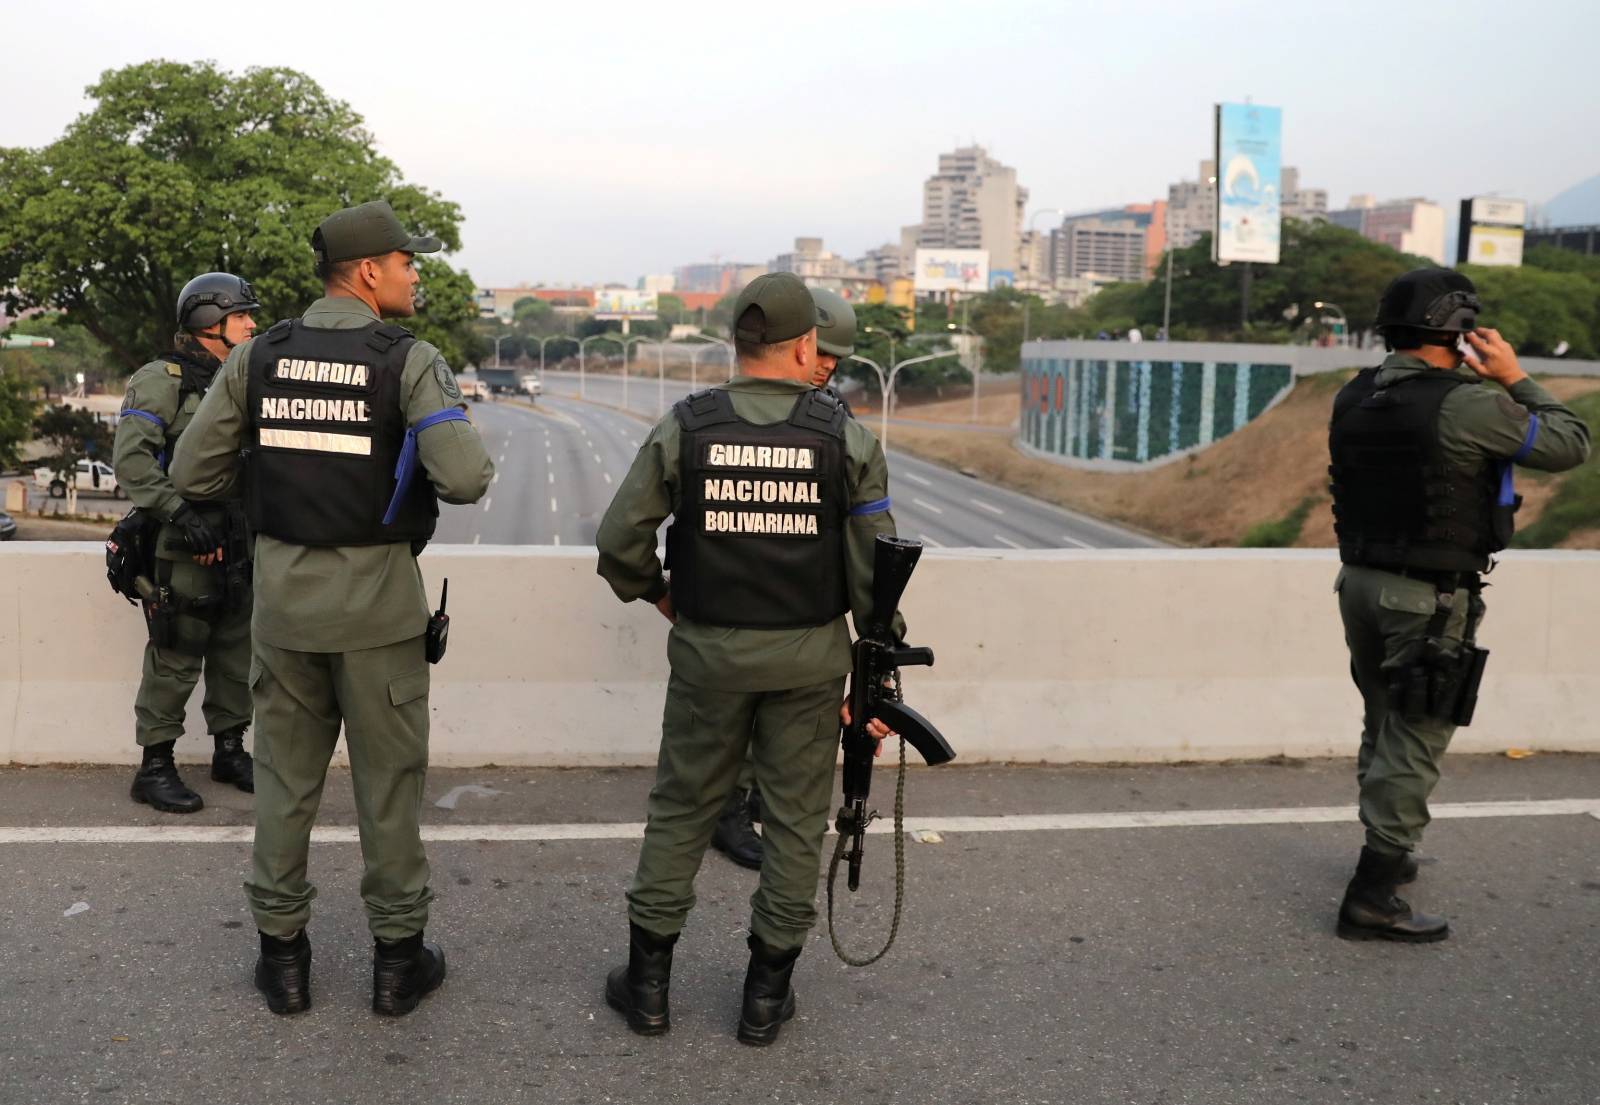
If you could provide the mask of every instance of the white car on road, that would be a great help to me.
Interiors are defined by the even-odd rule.
[[[78,461],[72,484],[79,493],[91,493],[108,494],[119,500],[127,497],[125,492],[118,484],[111,466],[99,461],[86,459]],[[47,489],[51,498],[64,498],[67,491],[67,481],[64,474],[51,466],[34,468],[34,482],[36,487]]]
[[[521,378],[521,385],[522,389],[529,397],[536,398],[542,394],[542,384],[539,378],[533,375],[529,375]]]

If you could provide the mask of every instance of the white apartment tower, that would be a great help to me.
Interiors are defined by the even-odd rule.
[[[988,249],[990,270],[1018,271],[1023,218],[1029,192],[1017,183],[1016,169],[998,163],[982,146],[974,145],[939,155],[938,172],[925,181],[923,195],[923,214],[917,245],[924,248]]]

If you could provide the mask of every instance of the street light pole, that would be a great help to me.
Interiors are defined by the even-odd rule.
[[[586,347],[589,342],[599,340],[610,340],[615,341],[619,339],[608,333],[601,333],[588,336],[579,341],[580,361],[580,398],[586,398]],[[627,353],[624,349],[624,359]]]
[[[691,348],[691,391],[697,390],[697,365],[699,353],[714,347],[719,347],[727,350],[729,361],[729,374],[731,378],[734,359],[732,346],[724,340],[700,333],[686,335],[686,339],[695,339],[708,344]]]
[[[943,357],[955,355],[954,351],[949,350],[941,352],[913,357],[897,364],[891,359],[891,366],[888,373],[874,361],[860,355],[852,355],[851,359],[859,361],[873,369],[879,380],[882,399],[880,425],[880,444],[886,455],[888,450],[888,412],[895,381],[900,371],[908,366],[929,361]]]
[[[1163,318],[1161,335],[1163,340],[1170,341],[1170,320],[1172,287],[1173,251],[1170,246],[1167,250]]]
[[[1348,321],[1342,308],[1337,304],[1325,301],[1315,301],[1313,305],[1316,310],[1326,310],[1330,309],[1338,312],[1338,318],[1341,325],[1341,331],[1339,344],[1343,346],[1348,336]]]
[[[622,406],[624,410],[629,409],[628,398],[628,358],[632,346],[649,339],[642,335],[613,337],[623,348],[622,373]]]

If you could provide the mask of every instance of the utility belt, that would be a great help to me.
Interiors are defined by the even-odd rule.
[[[1432,717],[1459,726],[1471,725],[1489,652],[1476,645],[1475,632],[1486,608],[1480,595],[1486,583],[1476,574],[1426,572],[1407,568],[1398,574],[1427,579],[1435,585],[1436,606],[1421,636],[1405,643],[1391,665],[1387,665],[1389,706],[1413,722]],[[1465,589],[1468,605],[1461,639],[1448,638],[1445,630],[1457,603],[1457,591]]]
[[[222,504],[207,504],[199,508],[208,523],[214,524],[225,556],[220,564],[206,567],[206,591],[198,595],[179,594],[172,584],[175,560],[156,556],[149,565],[149,575],[141,575],[134,581],[147,624],[150,641],[157,647],[193,656],[205,654],[211,627],[227,615],[249,608],[252,598],[252,568],[250,535],[242,500],[235,500]],[[170,536],[161,546],[165,553],[181,552],[185,561],[193,557],[193,551],[183,539]]]

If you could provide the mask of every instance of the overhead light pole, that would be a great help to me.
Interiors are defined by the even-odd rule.
[[[901,370],[912,365],[929,361],[943,357],[956,355],[953,349],[936,353],[910,358],[897,364],[892,361],[888,371],[871,359],[855,354],[850,358],[865,364],[874,370],[879,380],[882,399],[880,444],[886,455],[888,450],[888,415],[891,397],[897,376]]]

